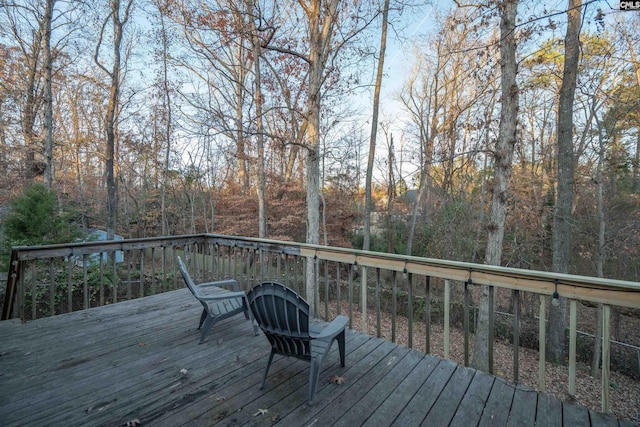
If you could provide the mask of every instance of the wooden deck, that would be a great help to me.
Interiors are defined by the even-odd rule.
[[[593,412],[468,368],[353,331],[347,333],[347,366],[340,369],[336,344],[324,364],[315,405],[307,406],[308,364],[299,360],[275,358],[265,390],[258,390],[270,347],[263,335],[254,336],[249,322],[240,315],[216,325],[206,344],[198,345],[199,333],[196,329],[201,307],[185,289],[169,293],[34,321],[23,324],[17,321],[0,322],[0,426],[52,426],[127,425],[158,426],[199,425],[366,426],[473,426],[528,425],[553,426],[624,425],[613,417]],[[333,375],[341,375],[347,381],[339,386],[326,380]]]

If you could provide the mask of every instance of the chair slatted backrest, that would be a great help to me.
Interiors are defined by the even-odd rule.
[[[182,259],[178,256],[178,262],[181,273],[186,284],[194,296],[199,300],[203,295],[201,291],[200,291],[195,283],[192,279]],[[206,305],[200,301],[205,307]]]
[[[310,360],[309,314],[309,304],[300,296],[280,283],[272,282],[264,282],[254,287],[248,294],[249,305],[258,324],[265,334],[274,349],[280,354]]]

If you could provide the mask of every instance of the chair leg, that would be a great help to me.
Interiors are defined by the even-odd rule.
[[[337,337],[341,366],[341,367],[345,367],[345,331],[343,330]]]
[[[322,358],[315,358],[311,360],[309,380],[309,386],[308,405],[312,405],[315,397],[318,382],[321,369],[320,370]]]
[[[260,388],[260,390],[264,389],[269,369],[273,359],[275,353],[273,349],[272,349],[271,353],[270,353],[267,365],[264,373],[262,382]]]
[[[242,302],[243,302],[243,306],[245,317],[250,320],[254,330],[254,335],[257,336],[259,332],[258,333],[259,330],[254,319],[249,307],[246,297],[243,297]]]
[[[206,309],[203,309],[203,311],[201,315],[199,323],[198,330],[201,329],[202,326],[207,316],[207,312]]]
[[[203,325],[202,326],[201,331],[201,335],[200,344],[204,343],[206,341],[206,337],[215,322],[215,318],[210,315],[207,315]]]

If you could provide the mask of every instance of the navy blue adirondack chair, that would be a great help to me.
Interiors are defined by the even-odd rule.
[[[321,365],[324,358],[328,353],[334,341],[338,342],[341,367],[345,367],[345,328],[348,322],[348,318],[344,316],[338,316],[330,323],[323,322],[309,317],[309,304],[300,296],[292,290],[279,283],[273,282],[264,282],[254,287],[247,295],[251,311],[255,320],[271,344],[271,351],[260,388],[264,388],[269,369],[275,354],[294,357],[310,362],[308,403],[312,404],[315,396]]]
[[[201,332],[200,344],[206,341],[206,338],[213,325],[219,321],[233,316],[237,314],[244,313],[246,318],[251,320],[256,335],[259,333],[253,321],[252,316],[248,308],[248,304],[245,293],[241,291],[237,280],[226,280],[196,284],[191,278],[185,265],[179,256],[178,261],[180,271],[187,286],[195,297],[202,304],[203,309],[198,328]],[[232,290],[224,289],[231,286]]]

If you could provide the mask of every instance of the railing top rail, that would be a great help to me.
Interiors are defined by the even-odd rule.
[[[628,281],[514,268],[384,253],[301,243],[257,238],[203,233],[201,234],[106,241],[100,241],[30,247],[14,247],[18,260],[22,261],[27,260],[70,256],[95,253],[102,251],[129,250],[197,243],[266,250],[370,267],[420,274],[452,280],[516,289],[549,295],[557,291],[560,296],[629,307],[640,308],[640,283]]]

